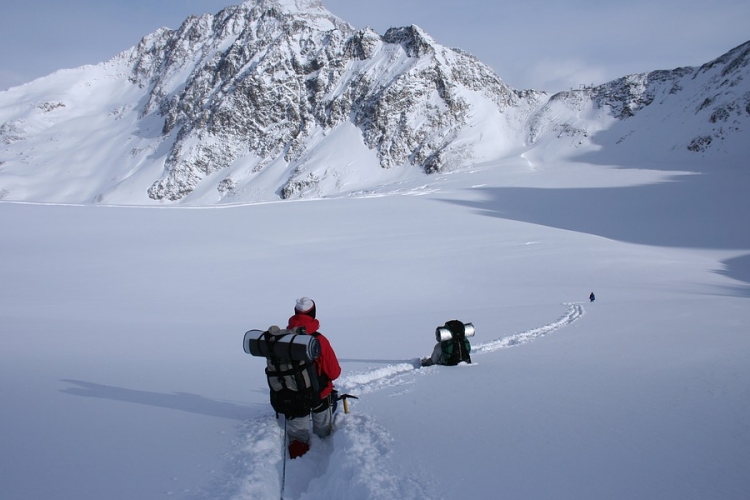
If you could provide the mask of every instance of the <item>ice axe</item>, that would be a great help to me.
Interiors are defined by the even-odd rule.
[[[343,400],[344,411],[347,415],[349,412],[348,399],[358,399],[358,397],[348,394],[343,394],[338,396],[338,400]]]

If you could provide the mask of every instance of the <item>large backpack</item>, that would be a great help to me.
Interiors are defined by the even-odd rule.
[[[456,320],[452,320],[445,323],[445,328],[449,329],[452,334],[451,339],[442,341],[441,342],[442,357],[445,365],[450,366],[454,366],[461,362],[471,363],[471,359],[470,355],[471,347],[470,343],[466,336],[466,328],[463,322]]]
[[[284,414],[287,418],[303,417],[309,414],[314,407],[320,404],[320,385],[314,361],[320,354],[320,346],[316,334],[307,335],[303,328],[289,330],[271,326],[268,331],[252,330],[245,334],[245,351],[256,356],[267,357],[267,366],[265,370],[270,391],[270,402],[277,414]]]

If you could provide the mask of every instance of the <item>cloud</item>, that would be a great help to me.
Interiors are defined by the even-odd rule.
[[[576,58],[544,58],[524,70],[523,80],[532,82],[532,89],[554,92],[578,88],[582,85],[601,84],[611,79],[606,68],[602,66],[593,65]]]

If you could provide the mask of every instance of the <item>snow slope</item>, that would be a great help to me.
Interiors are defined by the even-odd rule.
[[[741,170],[716,166],[707,174],[631,169],[566,162],[529,164],[521,159],[369,190],[359,196],[207,209],[141,208],[0,203],[0,471],[0,493],[8,499],[279,499],[282,473],[281,432],[270,409],[262,361],[241,351],[244,331],[285,322],[298,295],[316,299],[323,332],[330,338],[344,369],[337,386],[359,396],[348,415],[339,414],[336,433],[327,441],[314,440],[309,455],[287,463],[284,499],[484,498],[541,499],[746,499],[750,490],[750,392],[750,292],[747,175]],[[475,323],[473,365],[414,369],[414,360],[432,351],[434,328],[453,318]]]
[[[176,137],[163,136],[164,119],[156,113],[144,117],[149,92],[128,81],[132,69],[126,55],[98,66],[66,70],[0,94],[0,493],[2,499],[267,499],[286,499],[498,498],[525,499],[747,499],[750,494],[750,337],[750,246],[747,153],[747,44],[702,67],[630,76],[597,88],[558,94],[535,110],[497,118],[474,91],[460,93],[477,110],[454,144],[458,153],[471,144],[478,155],[469,167],[427,175],[419,169],[382,169],[354,122],[313,131],[297,165],[278,160],[243,179],[249,164],[240,161],[209,175],[186,197],[183,208],[127,205],[158,204],[145,193],[159,176]],[[246,330],[284,323],[302,294],[316,299],[323,332],[330,338],[344,368],[337,387],[360,397],[329,440],[314,440],[308,456],[283,464],[282,432],[270,409],[262,360],[245,355],[240,342]],[[415,369],[415,360],[431,352],[436,327],[455,317],[477,326],[472,365]],[[323,198],[280,202],[278,190],[298,166],[318,179],[307,195]],[[429,37],[413,28],[390,33],[424,41]],[[184,33],[208,23],[211,15],[186,21]],[[220,201],[218,186],[229,177],[239,179]],[[143,41],[149,43],[177,34],[160,30]],[[179,88],[180,74],[160,75]],[[291,9],[297,2],[274,2]]]

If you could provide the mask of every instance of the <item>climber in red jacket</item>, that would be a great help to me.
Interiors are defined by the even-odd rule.
[[[318,331],[319,322],[316,318],[316,303],[308,297],[302,297],[296,301],[294,315],[289,318],[287,329],[304,327],[307,334],[315,336],[321,346],[321,354],[315,361],[318,376],[321,389],[320,394],[320,403],[312,408],[313,431],[319,438],[325,438],[332,432],[333,414],[336,408],[336,392],[333,387],[333,381],[339,377],[341,370],[337,357],[327,338]],[[291,458],[296,458],[306,453],[309,449],[310,438],[309,429],[309,421],[307,417],[287,419],[287,431],[289,438],[289,452]]]

